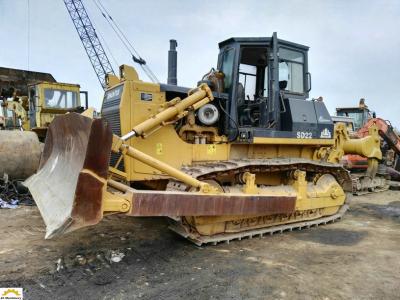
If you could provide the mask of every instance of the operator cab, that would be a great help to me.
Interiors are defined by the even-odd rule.
[[[28,111],[29,117],[29,129],[36,132],[40,139],[44,139],[47,131],[47,128],[54,118],[55,116],[69,112],[76,112],[80,113],[84,111],[84,107],[82,107],[80,95],[83,93],[85,97],[85,104],[87,109],[87,93],[80,90],[80,86],[76,84],[71,84],[55,82],[37,82],[39,83],[32,84],[28,86],[29,92],[29,107]]]
[[[354,122],[354,130],[356,131],[360,129],[367,123],[370,118],[374,117],[375,113],[370,111],[368,107],[365,103],[365,99],[361,98],[358,107],[348,107],[336,108],[336,115],[340,117],[345,117],[352,118]]]
[[[308,72],[308,47],[290,42],[277,39],[276,33],[270,38],[231,38],[220,43],[220,51],[218,63],[218,68],[224,75],[224,90],[229,96],[224,108],[229,112],[229,117],[225,117],[225,134],[232,138],[238,138],[242,141],[251,141],[258,137],[309,138],[332,138],[333,124],[325,105],[321,102],[307,101],[311,87],[311,76]]]

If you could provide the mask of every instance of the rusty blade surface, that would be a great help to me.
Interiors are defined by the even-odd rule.
[[[94,120],[75,113],[71,113],[61,116],[57,116],[50,125],[48,131],[44,149],[41,159],[39,170],[36,174],[27,179],[25,184],[29,189],[38,207],[46,225],[46,239],[84,226],[97,223],[102,218],[101,207],[101,202],[104,183],[101,179],[105,179],[107,174],[108,162],[111,146],[112,134],[108,125],[100,119]]]
[[[296,196],[284,196],[253,195],[227,194],[211,195],[180,192],[169,192],[143,191],[135,190],[133,194],[132,206],[128,214],[134,216],[210,216],[233,215],[261,215],[284,214],[289,214],[295,212]]]

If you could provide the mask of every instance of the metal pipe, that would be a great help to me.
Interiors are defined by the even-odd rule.
[[[133,130],[121,137],[121,138],[123,141],[127,141],[129,139],[135,136],[136,136],[136,132]]]
[[[176,49],[177,45],[177,41],[171,38],[170,43],[170,49],[168,52],[168,74],[167,83],[171,85],[177,85],[177,53]]]
[[[108,185],[119,190],[123,192],[127,192],[131,190],[132,190],[129,186],[119,182],[112,179],[108,179],[107,182]]]
[[[134,127],[133,130],[138,134],[136,135],[141,135],[152,128],[160,125],[164,122],[168,121],[181,113],[187,108],[200,100],[201,100],[207,96],[206,92],[203,90],[201,90],[186,98],[180,102],[175,105],[168,108],[155,115],[154,117],[150,118]]]
[[[368,158],[382,159],[382,153],[380,149],[380,142],[379,137],[372,136],[368,136],[360,139],[351,139],[344,141],[343,146],[343,150],[345,154],[356,154]]]
[[[173,167],[142,152],[132,147],[125,144],[120,145],[120,151],[133,158],[145,164],[154,168],[155,169],[165,173],[189,185],[197,188],[201,188],[203,186],[208,184],[203,182],[202,182]]]

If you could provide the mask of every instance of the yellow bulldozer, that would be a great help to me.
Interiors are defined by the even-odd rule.
[[[199,245],[239,239],[328,223],[340,219],[347,209],[346,191],[351,191],[351,180],[348,172],[338,162],[345,153],[359,154],[373,160],[379,160],[381,155],[377,130],[371,126],[369,136],[355,140],[350,140],[345,124],[334,124],[323,102],[307,100],[311,89],[311,75],[308,70],[308,46],[278,39],[275,32],[271,38],[230,38],[220,43],[217,70],[210,71],[193,90],[171,84],[148,83],[141,80],[133,67],[121,65],[119,76],[109,75],[101,111],[102,118],[93,119],[74,113],[56,117],[50,125],[40,165],[39,171],[26,181],[46,224],[47,229],[46,238],[50,238],[87,226],[97,224],[105,215],[118,213],[133,216],[164,216],[169,218],[171,229]],[[176,65],[172,64],[170,70],[176,70]]]

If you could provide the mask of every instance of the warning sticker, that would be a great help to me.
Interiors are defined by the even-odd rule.
[[[207,148],[207,153],[208,155],[212,155],[216,154],[216,145],[210,144],[212,145],[208,145]]]
[[[157,143],[156,146],[156,154],[158,155],[162,155],[163,153],[163,147],[162,143]]]

